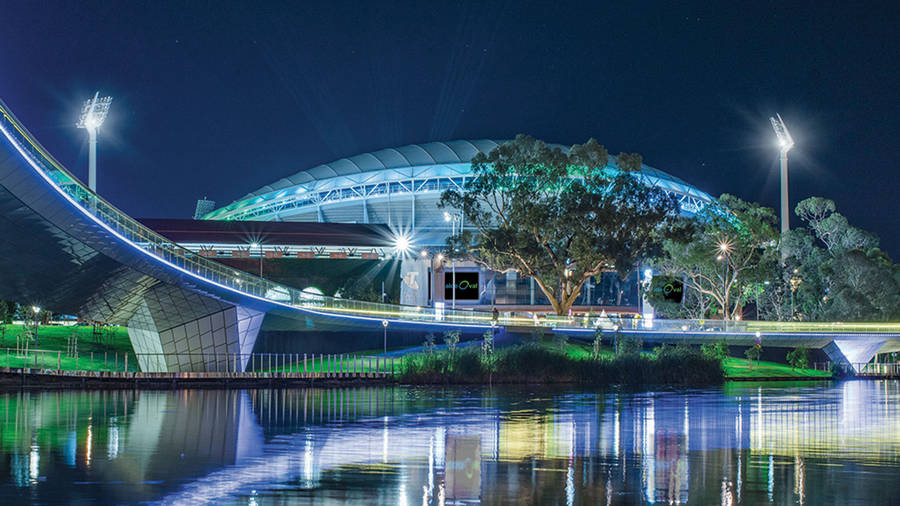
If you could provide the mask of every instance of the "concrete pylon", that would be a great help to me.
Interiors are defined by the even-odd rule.
[[[252,351],[265,313],[226,303],[169,285],[159,285],[145,292],[134,314],[128,322],[128,332],[142,372],[177,372],[244,371],[249,355]]]
[[[852,367],[855,372],[859,373],[859,364],[864,364],[869,362],[884,345],[886,341],[883,339],[866,339],[858,338],[850,340],[834,340],[823,348],[823,350],[833,362]]]

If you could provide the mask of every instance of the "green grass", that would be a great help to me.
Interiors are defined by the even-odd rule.
[[[765,378],[769,377],[786,378],[807,378],[811,377],[822,378],[831,378],[831,372],[809,369],[794,369],[793,371],[789,365],[771,362],[761,361],[757,364],[754,360],[752,368],[747,359],[730,357],[724,360],[723,367],[727,378]]]
[[[138,365],[125,327],[108,327],[109,335],[105,334],[102,342],[96,340],[91,326],[59,326],[45,325],[38,328],[37,344],[33,340],[29,342],[27,354],[22,348],[17,351],[17,339],[22,337],[25,330],[23,325],[0,325],[0,366],[71,370],[106,371],[125,371],[126,354],[128,371],[138,371]],[[69,340],[74,333],[77,339],[77,358],[66,353]]]

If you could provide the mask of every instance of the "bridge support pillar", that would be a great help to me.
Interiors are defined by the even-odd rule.
[[[823,350],[833,362],[844,365],[846,367],[852,367],[855,372],[859,372],[860,364],[868,363],[883,346],[885,343],[885,339],[866,339],[858,338],[851,340],[837,340],[833,341],[824,347]]]
[[[169,285],[159,285],[146,292],[128,323],[128,332],[142,372],[193,372],[233,370],[236,356],[239,371],[244,371],[265,313],[240,306],[231,305]]]

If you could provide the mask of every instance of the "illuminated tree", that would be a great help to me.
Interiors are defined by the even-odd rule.
[[[665,241],[664,247],[665,253],[655,263],[656,267],[665,274],[685,280],[684,293],[694,292],[712,301],[726,320],[735,319],[741,314],[743,305],[756,293],[755,288],[777,273],[774,269],[778,262],[777,237],[774,212],[769,209],[724,193],[718,200],[722,207],[709,206],[692,220],[694,225],[689,235]]]
[[[659,253],[663,238],[673,233],[678,210],[677,199],[643,182],[640,175],[641,157],[635,154],[620,154],[612,166],[607,150],[592,139],[581,145],[573,145],[568,153],[525,135],[518,135],[514,141],[503,143],[488,154],[479,153],[472,160],[473,178],[467,180],[464,188],[444,191],[440,206],[453,208],[463,214],[468,229],[449,239],[450,251],[498,272],[515,271],[524,277],[531,277],[559,315],[565,315],[576,299],[585,281],[605,270],[615,269],[624,278],[638,262]]]

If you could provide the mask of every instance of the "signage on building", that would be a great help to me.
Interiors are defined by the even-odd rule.
[[[655,277],[653,280],[653,292],[657,297],[661,295],[664,300],[668,302],[681,303],[683,299],[683,282],[677,279],[665,277]]]
[[[457,272],[455,276],[456,284],[455,296],[456,300],[479,300],[479,272]],[[453,273],[445,270],[444,275],[445,287],[444,296],[445,300],[449,301],[453,299]]]

